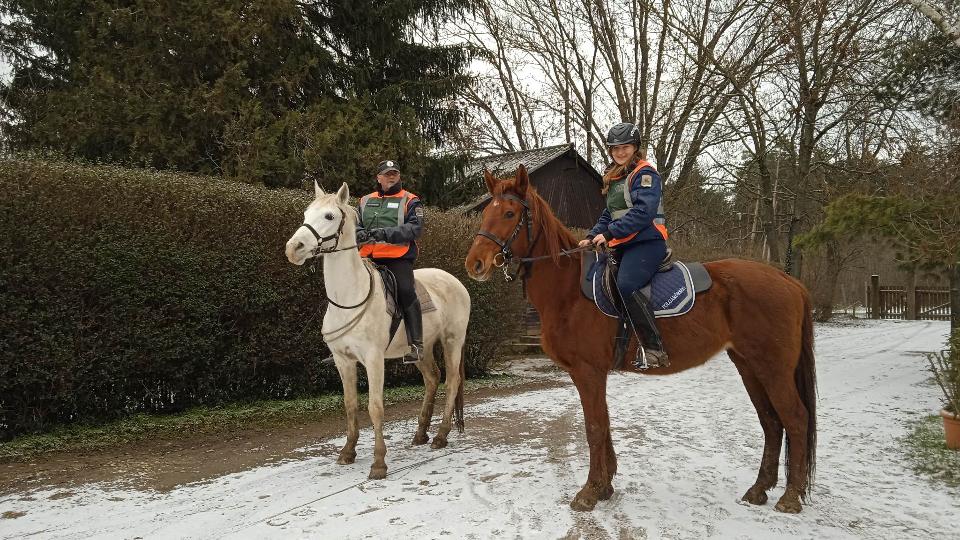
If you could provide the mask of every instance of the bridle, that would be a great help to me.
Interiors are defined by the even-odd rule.
[[[495,235],[487,231],[481,230],[476,235],[489,239],[500,247],[500,251],[494,257],[494,266],[503,269],[504,276],[506,281],[513,281],[523,269],[522,278],[525,284],[531,273],[532,263],[536,261],[555,257],[551,254],[533,257],[531,255],[542,234],[538,234],[531,243],[532,228],[531,210],[526,200],[510,193],[494,196],[518,202],[524,209],[511,235],[505,240],[501,240]],[[515,257],[512,250],[512,243],[526,224],[527,239],[529,247],[525,257]],[[557,255],[569,257],[573,254],[597,249],[591,244],[586,246],[569,249],[564,249]],[[511,274],[508,267],[512,264],[516,265],[516,270]]]
[[[317,247],[311,253],[313,257],[324,254],[358,248],[357,245],[341,248],[338,247],[341,235],[346,219],[346,215],[342,208],[337,207],[341,215],[341,220],[338,228],[336,232],[330,235],[322,236],[315,230],[313,226],[305,222],[300,225],[306,228],[314,235],[317,242]],[[326,249],[322,248],[323,243],[331,239],[335,240],[332,248]]]
[[[338,207],[341,215],[341,220],[338,228],[336,232],[330,235],[322,236],[308,223],[304,222],[301,226],[306,228],[315,236],[317,243],[317,247],[312,251],[313,259],[311,262],[310,270],[315,271],[316,258],[320,255],[349,250],[358,248],[357,245],[346,247],[339,247],[339,242],[346,219],[346,215],[343,209]],[[364,265],[369,277],[369,281],[368,292],[365,297],[360,303],[350,306],[340,305],[331,298],[327,298],[328,303],[345,310],[354,309],[365,305],[371,297],[374,286],[373,272],[368,265]],[[334,241],[333,246],[328,248],[323,248],[322,244],[332,239]],[[352,323],[356,322],[362,314],[362,312],[349,322]],[[327,333],[330,334],[340,331],[340,329]]]
[[[494,197],[515,201],[524,207],[521,216],[509,237],[505,240],[501,240],[495,235],[487,231],[481,230],[476,235],[489,239],[500,247],[500,251],[494,257],[494,266],[503,270],[506,281],[512,281],[517,277],[522,269],[524,270],[523,279],[529,278],[531,262],[529,257],[541,235],[537,235],[533,241],[531,211],[527,201],[511,193],[507,193]],[[526,224],[526,231],[528,247],[527,256],[516,260],[511,246]],[[512,275],[509,270],[509,266],[512,262],[517,265]]]

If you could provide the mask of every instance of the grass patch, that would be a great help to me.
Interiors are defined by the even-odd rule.
[[[912,423],[910,432],[905,438],[908,459],[914,471],[937,482],[941,482],[951,487],[960,487],[960,451],[948,449],[945,442],[942,418],[937,415],[929,415]]]
[[[21,436],[5,443],[0,443],[0,463],[24,460],[52,452],[78,452],[102,450],[157,437],[178,437],[230,431],[261,426],[268,424],[273,427],[316,419],[322,415],[342,412],[343,398],[340,392],[313,397],[290,400],[267,400],[230,404],[217,407],[196,407],[180,413],[167,415],[138,414],[124,419],[97,425],[73,425],[57,427],[46,433]],[[537,379],[505,375],[466,380],[465,392],[481,389],[514,387]],[[386,388],[384,392],[385,406],[422,400],[423,385]],[[367,393],[360,393],[361,410],[366,410]],[[442,407],[443,399],[437,399],[438,407]],[[440,384],[440,392],[444,392],[444,385]]]

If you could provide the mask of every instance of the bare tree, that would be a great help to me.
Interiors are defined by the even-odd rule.
[[[905,0],[926,17],[947,37],[960,47],[960,21],[954,13],[952,22],[947,13],[947,8],[939,6],[925,0]]]
[[[749,20],[747,0],[709,0],[705,6],[691,0],[667,0],[659,7],[643,0],[487,0],[475,21],[463,25],[463,37],[484,50],[492,74],[500,81],[496,98],[468,96],[476,111],[487,117],[493,132],[519,142],[522,133],[536,132],[542,142],[551,130],[568,142],[575,142],[590,160],[601,166],[607,159],[603,137],[609,124],[627,120],[640,125],[645,148],[650,147],[662,175],[670,182],[670,189],[683,189],[702,153],[731,136],[713,130],[732,97],[728,82],[704,63],[703,53],[690,45],[690,38],[674,30],[675,20],[684,20],[694,38],[714,49],[726,47]],[[523,91],[540,109],[526,118],[513,111],[521,80],[539,82],[536,92],[531,85]],[[493,103],[507,104],[502,112]],[[499,114],[496,123],[489,115]]]

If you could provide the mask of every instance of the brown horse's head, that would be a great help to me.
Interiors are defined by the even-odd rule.
[[[529,230],[532,226],[528,200],[529,178],[525,167],[520,164],[514,177],[498,181],[489,171],[484,171],[485,181],[492,199],[482,212],[480,229],[465,260],[465,266],[469,276],[473,279],[483,281],[488,279],[495,268],[504,264],[509,256],[504,254],[505,250],[517,257],[527,256],[530,246]]]

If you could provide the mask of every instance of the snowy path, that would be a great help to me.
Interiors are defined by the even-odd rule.
[[[960,538],[960,491],[933,486],[907,470],[898,438],[906,433],[905,423],[938,407],[937,390],[924,382],[928,378],[920,351],[939,349],[948,331],[947,323],[868,321],[852,326],[817,327],[820,438],[817,477],[813,499],[797,517],[773,512],[773,504],[782,492],[783,483],[769,492],[771,502],[761,508],[738,503],[738,498],[755,479],[763,440],[754,411],[731,363],[720,356],[705,367],[665,378],[611,375],[609,398],[619,462],[615,496],[591,513],[571,512],[567,503],[585,479],[588,463],[579,405],[573,385],[501,398],[467,409],[467,432],[441,451],[406,446],[415,426],[413,419],[387,425],[390,475],[383,481],[366,481],[372,450],[372,434],[362,431],[356,465],[340,468],[332,462],[343,439],[322,441],[316,446],[325,456],[291,460],[162,493],[132,491],[90,484],[65,497],[53,491],[18,494],[0,499],[0,512],[26,513],[15,519],[0,519],[0,537],[131,538],[227,537],[231,538],[348,537],[486,538],[493,537],[540,538]]]

